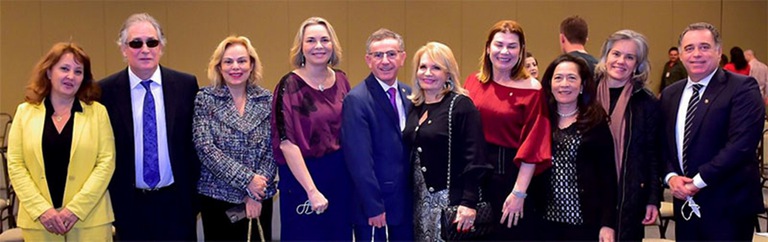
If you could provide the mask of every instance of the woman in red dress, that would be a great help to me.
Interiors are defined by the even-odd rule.
[[[472,74],[467,78],[465,86],[480,113],[485,138],[487,142],[487,160],[495,169],[482,194],[491,204],[492,209],[501,213],[494,214],[500,223],[489,239],[494,240],[529,240],[534,239],[532,232],[536,230],[534,208],[535,201],[525,202],[529,190],[534,196],[537,189],[529,189],[533,176],[551,166],[551,152],[550,145],[551,129],[540,83],[528,73],[524,67],[525,51],[525,36],[521,26],[514,21],[504,20],[495,24],[489,32],[480,66],[479,72]]]

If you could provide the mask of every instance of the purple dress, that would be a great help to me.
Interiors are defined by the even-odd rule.
[[[280,193],[281,241],[312,240],[352,241],[351,194],[351,182],[342,154],[340,143],[342,101],[350,89],[346,74],[339,70],[335,70],[336,83],[331,87],[321,91],[312,88],[298,75],[292,72],[282,77],[274,92],[272,122],[273,134],[272,143],[280,179],[279,187]],[[279,147],[281,140],[288,140],[298,146],[317,189],[328,199],[329,205],[326,211],[319,215],[313,212],[305,191],[291,172]]]

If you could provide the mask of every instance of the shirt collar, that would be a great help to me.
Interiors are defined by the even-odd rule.
[[[391,86],[380,80],[378,77],[374,76],[377,81],[381,86],[384,90],[385,92],[391,88],[395,88],[396,91],[398,88],[398,83],[397,79],[394,83],[395,84]]]
[[[687,83],[685,88],[689,88],[690,87],[694,84],[700,84],[704,86],[702,87],[706,87],[711,80],[712,78],[719,68],[716,68],[713,72],[706,76],[701,80],[699,82],[695,83],[692,81],[691,82],[690,75],[687,79]]]
[[[128,69],[129,76],[129,80],[131,89],[136,88],[136,86],[141,84],[140,83],[145,80],[143,80],[138,77],[134,72],[133,73],[130,67],[126,69]],[[149,79],[156,83],[162,85],[161,73],[160,69],[162,69],[158,66]]]

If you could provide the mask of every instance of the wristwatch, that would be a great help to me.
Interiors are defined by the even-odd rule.
[[[523,199],[527,197],[527,194],[526,193],[515,190],[512,191],[512,195],[513,195],[518,198],[523,198]]]

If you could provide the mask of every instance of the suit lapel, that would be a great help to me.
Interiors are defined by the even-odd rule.
[[[29,125],[31,134],[29,137],[37,137],[42,138],[43,134],[44,127],[45,121],[45,110],[44,105],[42,102],[34,107],[35,112],[32,119],[27,123]],[[42,149],[42,141],[41,143],[35,147],[34,152],[37,160],[40,167],[44,167]]]
[[[704,121],[711,105],[722,91],[726,81],[727,81],[724,74],[722,70],[718,68],[715,74],[710,81],[705,90],[699,102],[692,121],[691,136],[692,140],[696,138],[699,129]]]
[[[403,83],[399,83],[398,85],[400,88],[399,93],[400,91],[400,97],[402,101],[404,109],[404,115],[408,116],[407,115],[410,110],[411,106],[411,101],[406,97],[411,94],[410,90],[406,88],[406,87]]]
[[[126,137],[130,139],[127,143],[132,144],[134,143],[134,137],[133,118],[131,94],[131,89],[127,67],[120,76],[116,83],[115,94],[116,95],[115,99],[116,101],[114,107],[116,111],[114,112],[119,116],[112,119],[115,120],[119,120],[119,124],[115,124],[115,126],[121,125],[123,130],[128,131]],[[131,159],[132,161],[134,152],[130,152]]]
[[[170,71],[160,66],[161,73],[162,79],[162,86],[164,107],[166,119],[166,129],[167,137],[174,137],[175,112],[170,110],[175,110],[176,104],[176,96],[174,90],[179,90],[175,88],[175,83],[173,80],[173,75],[170,75]]]
[[[395,127],[399,127],[399,119],[389,100],[388,96],[376,79],[371,73],[365,81],[366,86],[373,99],[373,101],[379,105],[391,122],[395,123]]]
[[[83,112],[74,112],[74,123],[72,137],[72,142],[71,146],[72,147],[70,154],[70,161],[73,161],[73,156],[76,150],[74,147],[78,147],[82,133],[84,129],[88,125],[87,123],[90,119],[86,118],[87,115],[86,110],[87,108],[85,104],[81,102],[81,107],[83,108]],[[96,141],[91,141],[94,142]]]
[[[664,105],[668,108],[666,113],[667,117],[672,117],[673,122],[669,125],[666,126],[666,131],[667,139],[670,144],[676,144],[676,136],[677,118],[682,96],[682,93],[685,88],[687,82],[681,82],[682,85],[674,85],[669,87],[674,88],[670,93],[671,97],[668,99],[670,103]],[[668,145],[670,154],[674,154],[675,162],[679,160],[677,149],[677,145]],[[679,165],[675,165],[675,170],[680,170]],[[682,171],[677,171],[681,172],[682,175]]]

